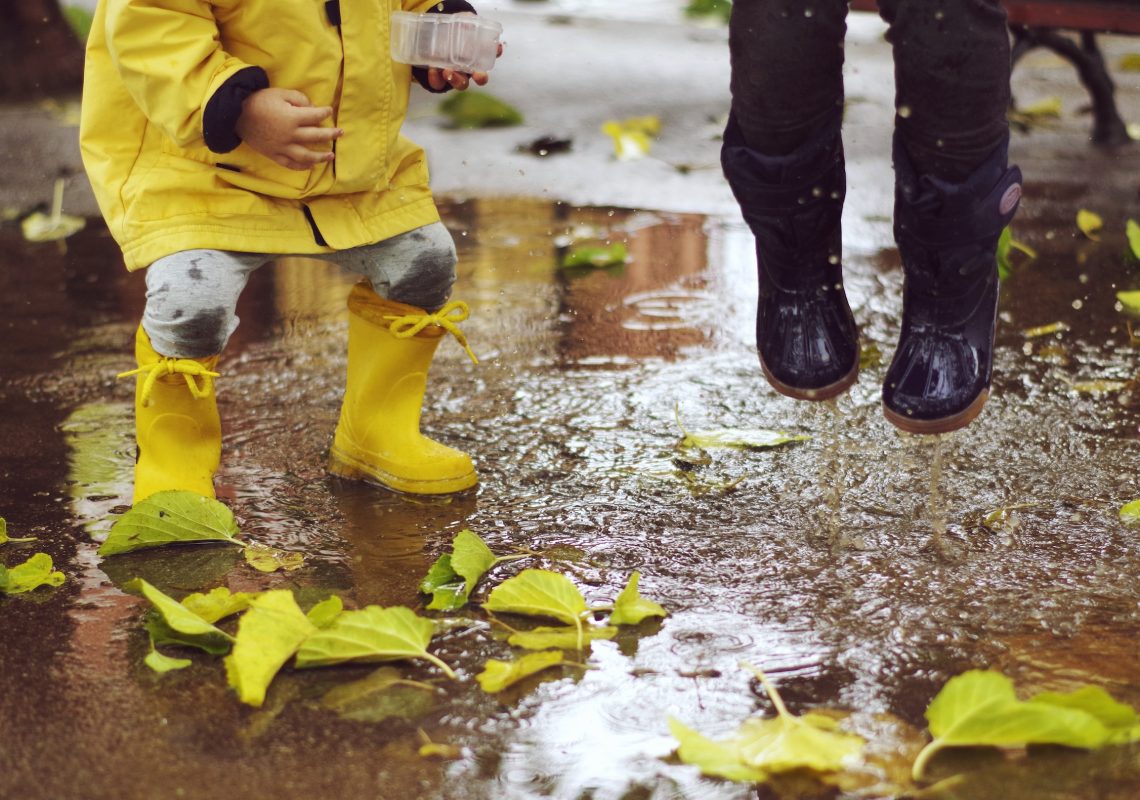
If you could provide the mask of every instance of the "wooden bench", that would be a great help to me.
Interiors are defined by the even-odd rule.
[[[1092,142],[1103,145],[1120,145],[1131,141],[1126,126],[1118,111],[1115,100],[1115,87],[1096,41],[1097,34],[1123,34],[1140,35],[1140,0],[1002,0],[1008,14],[1013,40],[1012,60],[1014,64],[1031,49],[1043,47],[1053,51],[1073,64],[1092,101],[1093,125]],[[877,11],[877,0],[852,0],[851,8],[863,11]],[[1077,32],[1077,40],[1060,31]]]

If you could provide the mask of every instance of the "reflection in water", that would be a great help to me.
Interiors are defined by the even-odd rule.
[[[1135,494],[1135,440],[1140,408],[1074,392],[1064,381],[1131,375],[1134,351],[1111,307],[1125,267],[1107,250],[1088,250],[1087,284],[1064,268],[1076,258],[1074,240],[1045,234],[1069,219],[1047,208],[1019,223],[1018,237],[1049,256],[1005,284],[994,392],[981,418],[946,443],[900,436],[882,419],[877,388],[884,365],[871,365],[836,408],[793,402],[768,390],[751,343],[756,282],[747,229],[690,217],[497,199],[457,203],[443,209],[461,254],[456,295],[472,304],[466,331],[482,363],[472,366],[458,347],[441,345],[430,379],[423,425],[433,436],[476,455],[482,483],[464,496],[419,500],[328,478],[323,468],[344,378],[344,297],[353,279],[325,264],[290,260],[254,274],[218,386],[225,436],[220,488],[247,537],[308,555],[299,572],[265,576],[250,569],[232,549],[186,548],[99,561],[90,538],[127,494],[131,461],[130,386],[110,377],[126,367],[141,299],[140,276],[122,274],[113,245],[94,228],[73,241],[66,259],[0,231],[13,258],[43,261],[0,297],[10,342],[0,353],[0,394],[10,423],[3,451],[2,515],[40,536],[71,580],[59,591],[26,601],[2,600],[0,723],[9,725],[0,796],[73,796],[81,781],[91,797],[214,796],[219,785],[241,796],[373,798],[745,798],[754,790],[704,778],[669,758],[668,715],[718,738],[767,706],[737,662],[745,659],[769,672],[795,713],[822,706],[852,712],[849,724],[885,749],[905,754],[922,741],[923,708],[947,677],[969,667],[1003,668],[1028,692],[1094,682],[1139,707],[1137,575],[1140,543],[1114,512]],[[419,605],[418,582],[462,528],[472,528],[500,555],[525,547],[545,554],[496,567],[476,592],[473,606],[431,646],[460,676],[434,685],[433,706],[377,723],[340,718],[321,698],[354,693],[373,667],[283,672],[260,713],[238,706],[217,660],[194,655],[192,668],[159,678],[145,669],[140,603],[118,587],[139,574],[177,596],[211,586],[294,589],[306,605],[335,591],[350,605]],[[570,574],[592,604],[610,602],[636,568],[643,593],[671,611],[668,619],[635,627],[581,655],[595,670],[551,669],[498,696],[483,695],[472,680],[487,659],[516,657],[477,608],[492,584],[528,565]],[[970,773],[970,798],[1133,797],[1140,788],[1140,767],[1119,752],[1083,757],[1052,753],[994,765],[977,753],[955,754],[945,767]],[[719,451],[703,469],[730,488],[704,491],[640,465],[674,465],[677,404],[687,428],[749,427],[812,434],[802,445],[762,451]],[[896,333],[899,272],[896,253],[849,259],[855,310],[868,341],[888,355]],[[557,266],[569,247],[626,242],[631,261],[615,269],[571,273]],[[1021,329],[1063,320],[1066,364],[1041,348],[1025,353]],[[420,758],[417,730],[463,754],[449,764]],[[400,674],[421,681],[440,678],[430,665],[398,663]],[[1001,527],[992,511],[1016,508],[1017,524]]]

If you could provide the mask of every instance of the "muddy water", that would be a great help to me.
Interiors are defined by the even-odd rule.
[[[1095,244],[1072,237],[1069,194],[1023,213],[1015,235],[1041,253],[1005,283],[995,392],[983,416],[967,430],[932,441],[897,434],[881,417],[877,388],[893,345],[900,279],[895,252],[856,244],[849,260],[849,291],[868,344],[870,362],[855,389],[830,409],[779,398],[763,384],[750,343],[755,284],[747,232],[732,224],[692,217],[498,200],[449,205],[444,212],[462,253],[459,291],[474,312],[466,329],[482,363],[476,367],[453,344],[442,345],[433,370],[424,428],[475,455],[482,480],[478,491],[448,499],[417,500],[326,478],[322,461],[336,417],[344,367],[344,296],[351,280],[317,263],[288,261],[253,276],[218,386],[226,439],[218,493],[235,509],[245,536],[308,554],[305,568],[283,576],[255,573],[229,551],[192,547],[99,561],[94,544],[129,499],[132,450],[130,386],[113,375],[131,366],[128,347],[141,307],[141,279],[121,274],[113,242],[95,226],[60,247],[23,243],[12,225],[0,229],[0,400],[5,413],[0,508],[12,535],[38,535],[35,545],[4,545],[7,564],[32,547],[50,552],[70,579],[59,589],[0,601],[0,797],[82,798],[746,798],[773,794],[702,777],[670,758],[669,715],[713,736],[727,735],[748,715],[769,708],[740,661],[766,669],[794,712],[820,706],[851,712],[847,725],[874,740],[885,783],[922,746],[923,709],[946,678],[972,666],[1002,669],[1027,691],[1094,682],[1140,707],[1138,535],[1116,521],[1116,508],[1134,497],[1139,408],[1129,391],[1082,395],[1070,383],[1133,377],[1135,353],[1112,292],[1138,282],[1124,266],[1119,234]],[[430,563],[462,528],[473,528],[500,554],[523,546],[549,555],[497,568],[491,582],[527,564],[566,571],[594,603],[612,600],[634,568],[642,573],[641,591],[670,609],[670,617],[593,645],[589,670],[548,671],[492,698],[472,681],[486,659],[510,656],[477,611],[433,647],[461,676],[388,706],[338,703],[327,692],[368,677],[368,667],[281,673],[261,710],[242,707],[228,689],[220,662],[197,654],[190,669],[158,677],[144,666],[143,604],[119,587],[140,574],[175,595],[224,584],[233,589],[292,588],[308,603],[336,591],[351,605],[421,605],[415,587]],[[1133,798],[1140,794],[1140,764],[1133,748],[1092,754],[1050,751],[1008,761],[983,751],[951,754],[933,763],[933,777],[966,774],[952,798]],[[678,416],[686,428],[758,427],[810,434],[810,441],[764,452],[715,451],[697,464],[677,462]],[[572,273],[555,267],[566,247],[611,239],[627,241],[632,261],[620,268]],[[416,753],[424,737],[459,748],[453,760],[424,759]],[[1070,327],[1058,336],[1027,339],[1021,331],[1057,321]],[[431,667],[401,665],[408,678],[437,679]],[[788,789],[786,797],[830,796],[817,787]]]

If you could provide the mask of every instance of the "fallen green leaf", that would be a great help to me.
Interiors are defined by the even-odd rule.
[[[482,607],[491,612],[513,613],[532,616],[549,617],[575,626],[579,633],[577,649],[582,649],[582,616],[587,612],[585,599],[575,585],[563,575],[540,569],[527,569],[495,587]]]
[[[731,0],[690,0],[685,9],[685,15],[691,18],[711,18],[723,24],[727,24],[731,14],[732,4]]]
[[[656,616],[664,617],[668,615],[663,607],[656,603],[640,596],[638,588],[640,573],[633,570],[626,585],[615,601],[613,611],[608,621],[610,625],[637,625],[647,617]]]
[[[17,594],[29,592],[43,585],[56,587],[62,584],[66,579],[63,573],[53,570],[52,558],[47,553],[36,553],[24,562],[10,568],[0,565],[0,591],[9,594]]]
[[[497,558],[477,534],[465,528],[457,534],[452,543],[452,551],[441,555],[432,565],[420,584],[419,591],[433,596],[427,607],[431,610],[455,610],[464,606],[477,583],[486,572],[503,559]]]
[[[487,661],[482,672],[476,675],[476,679],[486,693],[496,693],[533,674],[563,663],[563,655],[558,649],[540,652],[530,653],[510,662],[493,659]]]
[[[81,217],[62,214],[62,204],[64,185],[63,179],[57,179],[54,186],[52,207],[50,213],[34,212],[21,221],[21,230],[25,239],[32,242],[43,242],[63,239],[85,228],[86,221]]]
[[[1140,223],[1132,219],[1128,219],[1126,223],[1126,237],[1128,242],[1131,255],[1134,259],[1140,260]]]
[[[1050,744],[1089,749],[1106,744],[1110,732],[1097,718],[1083,710],[1053,705],[1046,702],[1023,702],[1017,698],[1012,681],[1004,675],[994,671],[972,670],[950,679],[929,705],[925,714],[933,739],[920,753],[913,766],[913,776],[916,781],[922,780],[927,763],[944,748],[984,746],[1014,748],[1034,744]]]
[[[217,587],[206,593],[196,593],[186,596],[180,601],[182,606],[209,623],[213,623],[246,609],[257,594],[244,592],[232,593],[225,587]]]
[[[1124,310],[1135,315],[1140,315],[1140,290],[1124,290],[1115,292],[1117,299],[1122,305]]]
[[[171,490],[155,493],[135,505],[116,521],[107,538],[97,552],[103,557],[121,554],[144,548],[192,542],[220,542],[242,546],[235,538],[239,533],[232,511],[219,501],[188,491]]]
[[[268,687],[279,670],[298,650],[307,639],[319,631],[300,609],[291,590],[271,590],[260,594],[254,598],[240,620],[232,651],[225,659],[227,680],[242,702],[257,707],[263,704]]]
[[[1125,504],[1119,511],[1119,517],[1122,522],[1129,525],[1135,525],[1140,524],[1140,499],[1136,499]]]
[[[1118,69],[1125,72],[1140,72],[1140,53],[1130,53],[1122,56],[1118,62]]]
[[[1089,239],[1095,241],[1100,241],[1099,231],[1103,228],[1103,218],[1097,213],[1084,209],[1080,209],[1077,214],[1076,221],[1078,229]]]
[[[0,545],[6,545],[10,541],[35,541],[35,537],[33,536],[24,537],[23,539],[16,539],[18,538],[8,536],[8,521],[4,519],[0,515]]]
[[[628,249],[624,242],[612,242],[603,246],[584,246],[576,248],[566,253],[562,258],[561,267],[566,268],[584,267],[603,268],[624,264],[628,257]]]
[[[1041,692],[1030,698],[1030,702],[1083,711],[1098,720],[1108,731],[1108,744],[1127,743],[1140,740],[1140,718],[1135,709],[1114,699],[1107,691],[1100,686],[1085,686],[1066,694],[1049,692]]]
[[[529,650],[545,650],[551,648],[566,650],[581,649],[595,640],[611,640],[618,634],[618,628],[613,626],[585,626],[581,629],[573,627],[547,627],[543,626],[530,630],[512,632],[507,639],[510,645]]]
[[[460,609],[467,603],[466,584],[451,566],[451,553],[444,553],[439,556],[429,569],[428,573],[421,581],[419,589],[423,594],[431,594],[432,598],[426,607],[430,610],[438,610],[447,611]]]
[[[485,92],[460,92],[454,93],[440,104],[439,109],[449,120],[453,126],[460,128],[477,128],[513,126],[523,123],[523,115],[513,106]]]
[[[652,141],[660,132],[661,125],[658,116],[642,116],[619,121],[610,120],[603,123],[601,130],[612,138],[614,145],[616,158],[622,161],[640,159],[649,153]]]
[[[496,564],[496,557],[479,536],[470,530],[464,529],[457,534],[452,544],[451,567],[459,577],[463,579],[465,584],[464,595],[469,597],[475,586],[483,575]]]
[[[278,570],[293,571],[303,567],[304,553],[283,550],[258,543],[250,543],[244,547],[244,558],[249,565],[260,572],[272,573]]]
[[[1066,322],[1059,321],[1053,323],[1029,328],[1022,331],[1022,335],[1026,338],[1036,338],[1069,331],[1071,328]]]
[[[320,700],[320,704],[346,719],[362,722],[377,723],[393,718],[413,720],[424,716],[434,705],[434,686],[404,679],[395,667],[383,666],[361,679],[335,687],[327,692]]]
[[[147,656],[145,657],[144,662],[150,669],[157,673],[161,674],[182,669],[191,666],[192,662],[191,659],[170,657],[161,653],[155,649],[154,650],[153,643]]]
[[[737,741],[733,739],[721,742],[709,739],[670,716],[668,722],[670,733],[680,743],[676,753],[681,762],[698,767],[703,774],[743,783],[763,783],[769,780],[769,774],[762,769],[744,763]]]
[[[1061,98],[1056,96],[1051,96],[1025,106],[1019,107],[1016,109],[1018,113],[1032,119],[1051,118],[1059,118],[1062,114],[1063,106]]]
[[[454,672],[441,660],[427,651],[434,629],[431,620],[417,616],[412,610],[400,606],[385,608],[369,606],[361,610],[344,612],[328,627],[317,632],[306,640],[297,653],[296,666],[300,668],[326,666],[350,661],[365,662],[418,659],[426,660],[441,668],[449,678],[455,678]]]
[[[311,607],[306,615],[310,622],[318,629],[324,629],[331,626],[343,611],[343,602],[339,596],[333,595]]]
[[[725,428],[686,432],[678,447],[684,448],[691,447],[702,449],[721,448],[758,449],[775,447],[789,443],[809,440],[811,436],[761,429],[747,429]]]
[[[147,623],[153,645],[174,644],[196,647],[214,655],[224,654],[230,650],[233,638],[187,607],[165,594],[143,579],[137,577],[123,585],[125,590],[141,594],[151,603],[157,616],[151,618]]]

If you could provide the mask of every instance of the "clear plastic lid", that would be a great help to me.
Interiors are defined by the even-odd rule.
[[[500,23],[467,13],[453,14],[428,13],[422,14],[395,10],[391,15],[391,57],[398,62],[411,65],[456,69],[462,72],[485,72],[491,70],[496,60],[502,27]]]

